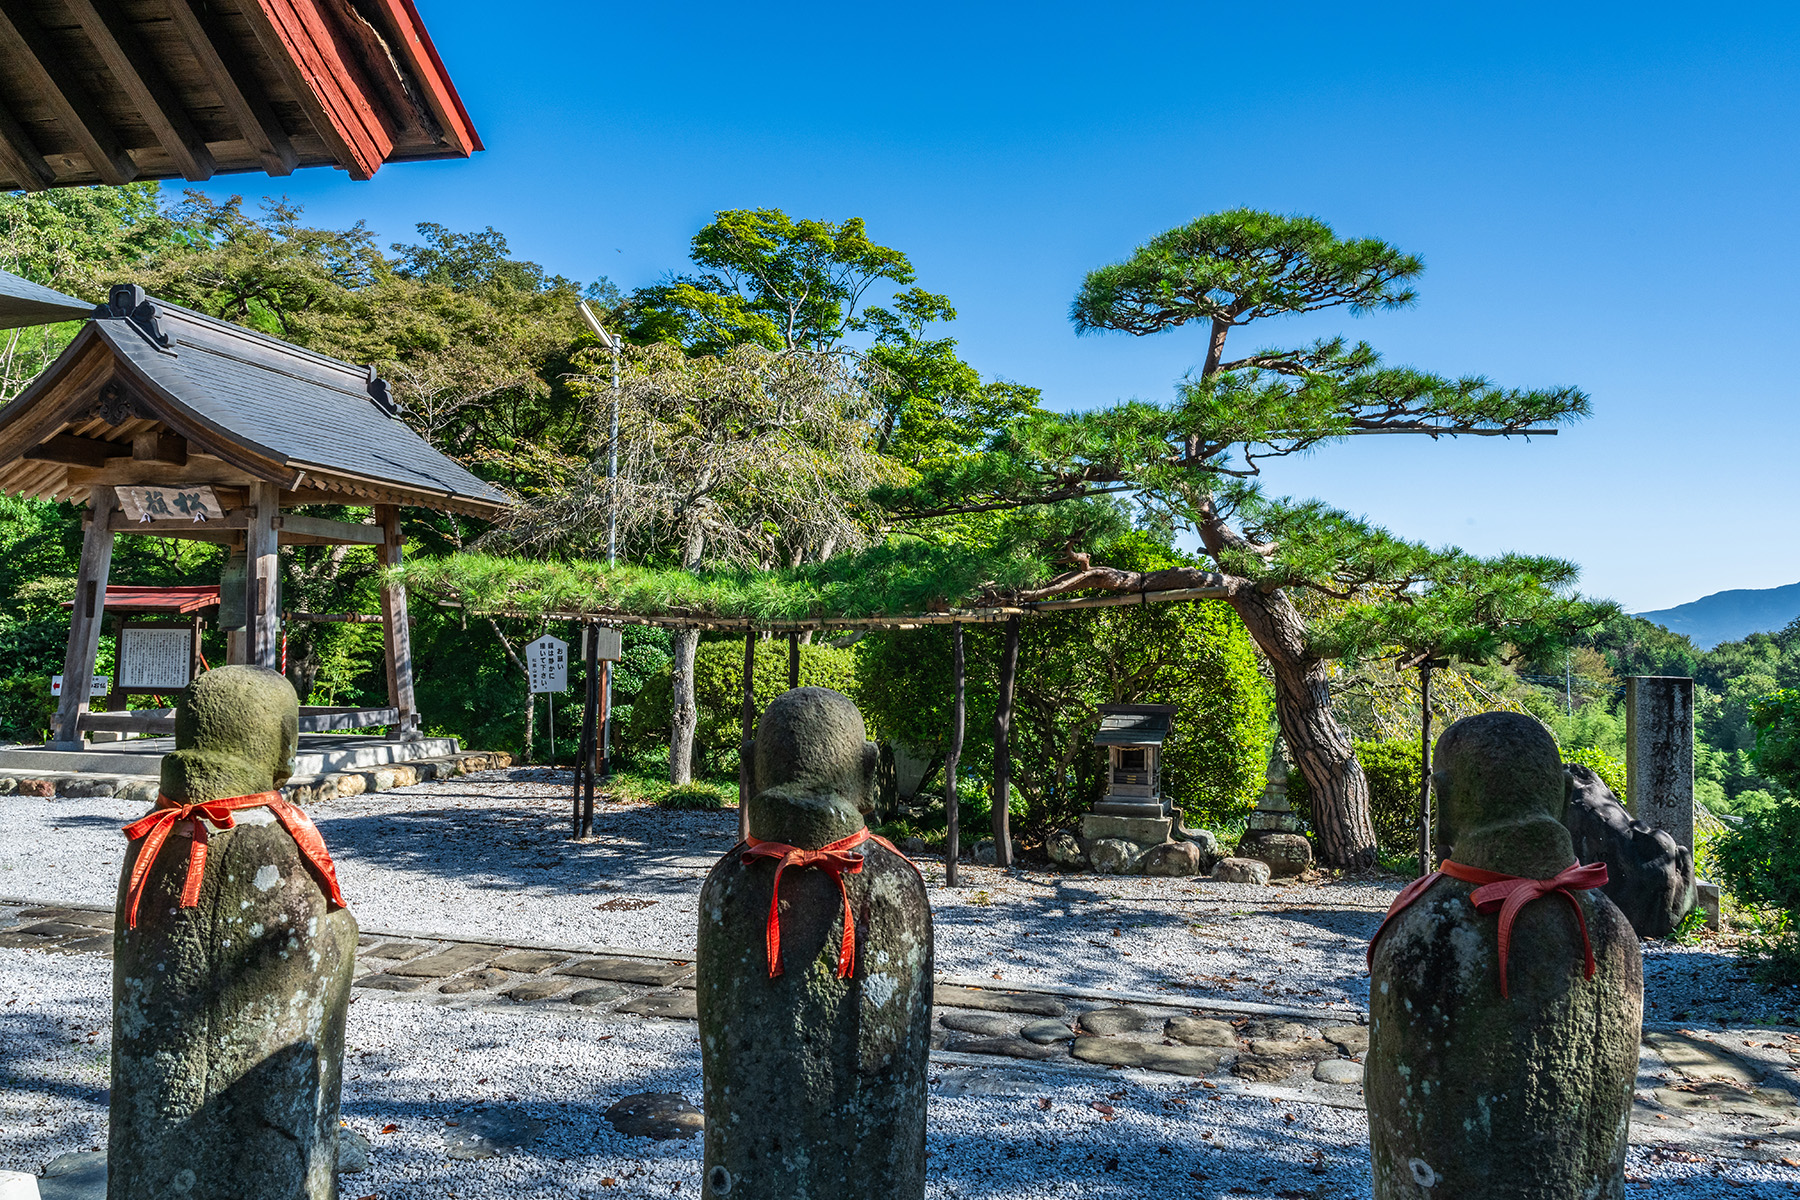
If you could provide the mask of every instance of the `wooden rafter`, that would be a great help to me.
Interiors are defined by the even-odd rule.
[[[229,35],[202,0],[165,0],[172,21],[195,56],[201,70],[248,145],[256,152],[266,173],[280,177],[292,174],[300,160],[288,135],[277,118],[261,85],[250,71],[236,71],[221,57],[219,46],[229,44]]]
[[[20,189],[28,191],[43,191],[55,183],[55,174],[41,152],[8,108],[0,103],[0,165]]]
[[[370,179],[393,149],[393,138],[376,113],[361,82],[361,74],[339,54],[337,43],[316,6],[289,0],[245,0],[242,11],[268,55],[277,64],[318,135],[330,146],[339,162],[353,179]]]
[[[210,180],[217,166],[207,144],[156,61],[150,56],[115,0],[64,0],[120,86],[136,105],[139,115],[188,181]]]
[[[0,48],[29,79],[88,160],[89,167],[103,183],[119,185],[137,178],[137,168],[99,107],[70,68],[70,60],[26,8],[16,0],[0,5]]]

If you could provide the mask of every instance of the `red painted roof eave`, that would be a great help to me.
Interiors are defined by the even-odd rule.
[[[218,586],[191,586],[162,588],[108,586],[103,607],[116,611],[163,612],[185,614],[220,604]],[[72,607],[73,600],[64,602],[64,607]]]

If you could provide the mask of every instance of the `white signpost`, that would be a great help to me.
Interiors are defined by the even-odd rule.
[[[97,696],[105,696],[110,692],[111,684],[110,677],[103,675],[95,675],[90,678],[90,698]],[[64,677],[60,674],[52,676],[51,691],[53,696],[60,696]]]
[[[546,635],[525,646],[525,660],[532,694],[566,692],[568,688],[568,643]],[[554,761],[554,700],[548,702],[548,732],[551,760]]]

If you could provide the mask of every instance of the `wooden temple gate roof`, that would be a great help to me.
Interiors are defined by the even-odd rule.
[[[149,179],[205,180],[217,173],[257,171],[280,177],[306,166],[333,166],[366,180],[386,162],[467,157],[483,146],[411,0],[0,0],[0,187],[25,190]]]
[[[0,413],[0,493],[80,501],[96,483],[207,483],[228,488],[262,482],[279,486],[283,504],[398,504],[491,517],[511,503],[510,497],[430,446],[402,420],[385,383],[372,371],[146,296],[135,286],[119,286],[53,365]]]

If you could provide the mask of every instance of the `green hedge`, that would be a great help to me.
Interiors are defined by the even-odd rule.
[[[1418,855],[1418,814],[1421,762],[1418,742],[1405,740],[1356,740],[1353,748],[1368,780],[1372,821],[1381,852],[1390,856]],[[1291,807],[1311,823],[1310,789],[1300,770],[1294,768],[1288,776],[1288,796]]]
[[[743,641],[734,639],[702,642],[695,659],[695,689],[698,720],[695,739],[696,771],[727,773],[736,770],[741,721]],[[627,721],[622,724],[622,745],[628,753],[651,759],[659,747],[666,749],[672,715],[671,668],[666,665],[639,690]],[[800,685],[827,687],[849,694],[854,688],[854,659],[850,650],[803,644],[800,649]],[[758,642],[753,687],[756,707],[759,713],[788,687],[788,646],[785,639],[770,639]]]

